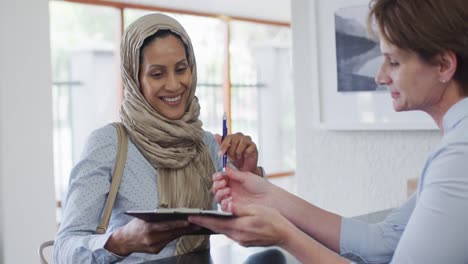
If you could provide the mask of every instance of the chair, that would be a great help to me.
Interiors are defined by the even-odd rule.
[[[42,264],[46,264],[50,263],[46,260],[49,259],[45,256],[49,256],[52,254],[44,254],[44,250],[49,247],[51,247],[51,250],[53,250],[54,240],[50,240],[42,243],[39,248],[38,252],[40,259],[40,263]]]

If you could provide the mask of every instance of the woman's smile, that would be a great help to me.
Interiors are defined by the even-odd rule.
[[[158,98],[160,99],[167,104],[172,106],[173,105],[178,105],[181,101],[183,93],[180,94],[176,96],[162,96]]]

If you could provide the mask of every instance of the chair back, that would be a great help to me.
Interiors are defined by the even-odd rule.
[[[49,262],[48,260],[52,259],[53,251],[54,240],[50,240],[42,243],[39,248],[38,252],[40,259],[40,263],[43,264],[48,264]],[[44,250],[48,248],[50,248],[50,250]],[[51,261],[50,263],[52,263]]]

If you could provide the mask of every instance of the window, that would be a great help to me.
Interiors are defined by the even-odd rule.
[[[53,82],[54,144],[54,168],[57,200],[61,200],[67,188],[70,170],[79,158],[83,145],[91,131],[110,122],[118,121],[118,108],[121,100],[119,84],[120,77],[118,55],[118,40],[120,36],[119,11],[112,7],[78,4],[59,1],[50,1],[50,27]]]
[[[231,131],[235,132],[240,131],[251,136],[257,144],[260,152],[260,161],[269,174],[293,174],[295,167],[294,113],[290,57],[290,28],[286,25],[269,24],[235,20],[224,17],[179,13],[165,13],[175,18],[185,27],[192,40],[197,60],[198,84],[196,93],[201,105],[201,118],[205,130],[220,134],[223,109],[227,110],[231,120]],[[119,63],[119,49],[122,26],[121,20],[124,28],[137,18],[156,9],[151,7],[147,10],[130,8],[121,3],[81,4],[79,0],[71,1],[50,1],[50,17],[53,79],[54,127],[54,163],[57,200],[62,199],[68,185],[69,174],[72,167],[78,160],[86,139],[91,131],[108,123],[119,120],[119,109],[122,97]]]
[[[295,166],[295,132],[294,107],[292,87],[291,59],[290,48],[291,32],[289,27],[262,24],[240,21],[231,21],[231,40],[230,44],[231,64],[231,97],[232,125],[233,131],[242,131],[251,136],[258,145],[260,152],[260,162],[268,172],[282,172],[294,170]]]

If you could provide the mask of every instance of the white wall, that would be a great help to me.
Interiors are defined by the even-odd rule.
[[[262,148],[259,154],[259,162],[268,172],[282,172],[291,169],[291,164],[286,163],[285,154],[293,147],[292,143],[296,140],[290,135],[291,130],[284,124],[290,112],[284,109],[293,109],[293,97],[291,93],[292,88],[290,50],[290,46],[269,44],[270,45],[260,45],[254,49],[254,54],[258,72],[257,74],[258,82],[265,85],[258,89],[258,96],[257,103],[259,119],[257,124],[258,134],[257,144]],[[275,142],[275,144],[266,144],[269,142]]]
[[[78,81],[82,84],[71,88],[71,107],[73,143],[73,164],[77,164],[87,139],[93,130],[112,122],[120,121],[119,112],[120,98],[116,76],[119,76],[120,72],[115,65],[119,63],[115,57],[120,54],[111,50],[96,50],[85,49],[81,50],[77,50],[71,53],[71,80]]]
[[[50,65],[48,0],[29,1],[25,0],[0,1],[0,121],[0,242],[0,263],[38,263],[37,248],[43,240],[53,239],[55,234],[55,223],[52,146],[51,72]]]
[[[314,100],[313,90],[318,85],[316,60],[317,56],[316,43],[315,0],[291,0],[293,41],[293,80],[295,88],[296,113],[297,165],[297,177],[298,194],[305,199],[319,206],[343,215],[350,216],[397,206],[406,199],[406,182],[408,178],[418,177],[431,148],[436,144],[440,136],[438,131],[368,131],[354,132],[318,130],[313,128],[311,104]]]

